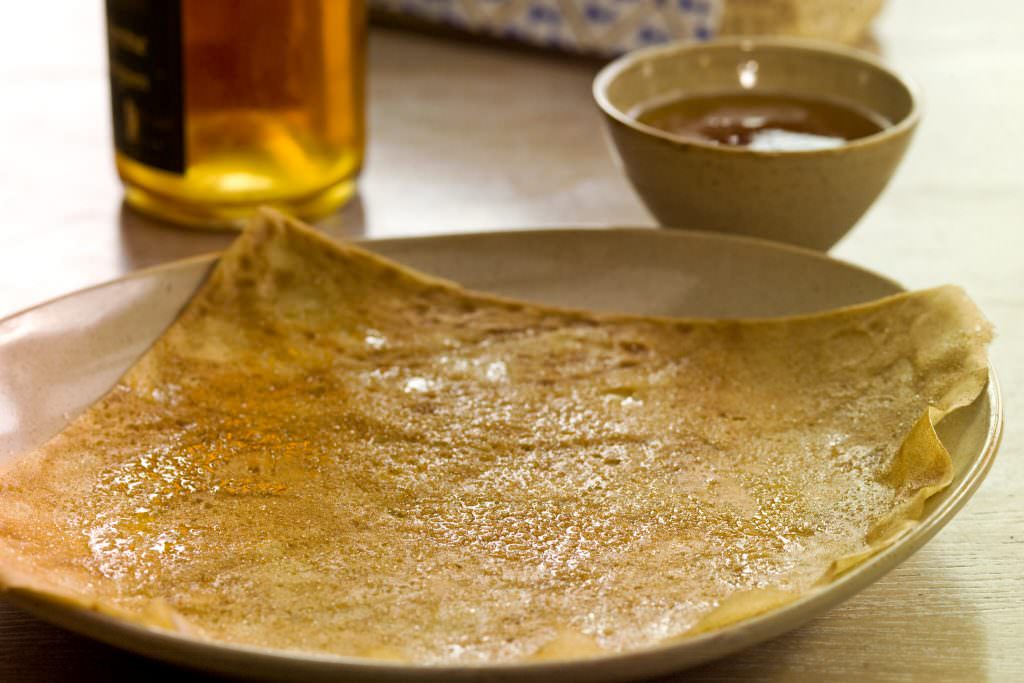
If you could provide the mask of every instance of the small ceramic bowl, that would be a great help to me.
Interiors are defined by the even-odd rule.
[[[793,38],[759,38],[716,41],[704,44],[680,43],[628,53],[605,67],[594,80],[593,95],[604,114],[612,146],[625,173],[652,214],[664,226],[744,234],[825,250],[837,242],[860,218],[884,188],[904,154],[920,117],[915,90],[907,81],[866,53],[838,46]],[[883,117],[891,124],[878,133],[823,150],[771,152],[684,138],[638,122],[634,116],[645,107],[680,97],[744,92],[784,94],[845,102]]]

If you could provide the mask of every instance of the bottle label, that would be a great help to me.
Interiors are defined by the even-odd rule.
[[[108,44],[114,141],[119,152],[145,165],[177,174],[185,173],[185,144],[181,1],[177,0],[106,0]]]

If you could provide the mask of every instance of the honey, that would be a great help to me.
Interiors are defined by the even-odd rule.
[[[839,147],[851,140],[866,137],[879,132],[889,124],[880,116],[841,102],[786,94],[731,93],[725,94],[688,96],[641,110],[636,117],[640,122],[679,136],[713,144],[744,147],[766,152],[806,151]]]
[[[117,170],[124,183],[126,202],[147,213],[184,224],[215,227],[238,225],[260,205],[270,205],[308,219],[333,212],[352,195],[363,158],[364,130],[365,11],[362,0],[262,0],[259,4],[236,0],[173,0],[156,4],[107,0]]]

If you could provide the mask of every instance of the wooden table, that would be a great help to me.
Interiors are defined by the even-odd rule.
[[[672,680],[844,680],[1023,680],[1024,676],[1024,423],[1015,412],[1024,397],[1024,357],[1016,345],[1024,340],[1024,62],[1024,4],[1006,0],[894,2],[876,26],[884,57],[916,78],[925,95],[925,121],[905,163],[885,195],[834,254],[891,276],[913,287],[949,282],[962,283],[996,324],[1000,336],[993,353],[1009,413],[1001,455],[984,485],[960,515],[922,551],[868,591],[787,636]],[[371,144],[359,199],[324,225],[333,234],[376,236],[555,225],[652,224],[607,154],[588,89],[597,63],[379,30],[371,36]],[[147,265],[223,247],[227,236],[166,228],[123,209],[112,167],[101,2],[55,1],[4,6],[0,23],[0,155],[0,315]],[[0,602],[0,681],[177,677],[181,672],[56,629]]]

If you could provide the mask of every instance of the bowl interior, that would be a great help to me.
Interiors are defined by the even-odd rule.
[[[685,96],[741,92],[787,94],[839,101],[882,117],[893,127],[910,121],[916,110],[912,89],[905,81],[868,55],[853,50],[793,40],[742,40],[701,45],[679,44],[639,51],[626,56],[607,67],[595,81],[595,95],[605,112],[630,125],[650,132],[655,130],[635,121],[637,110]]]

